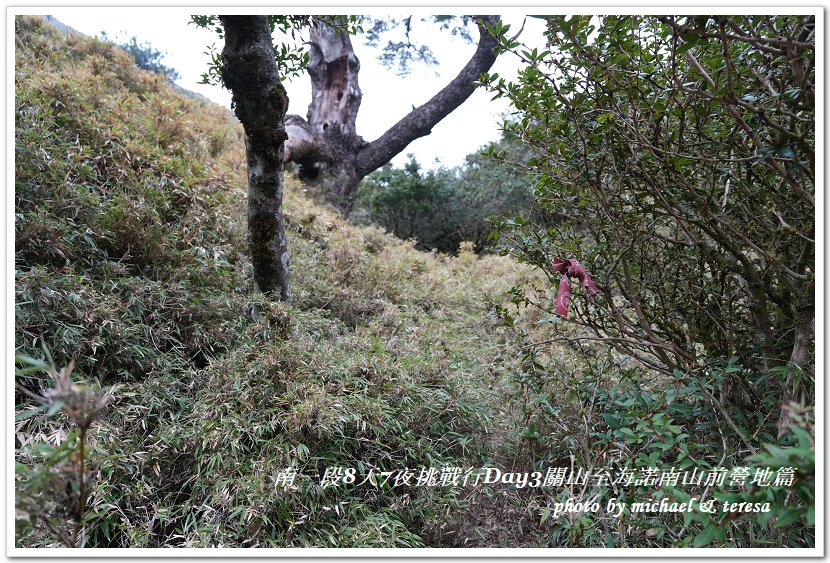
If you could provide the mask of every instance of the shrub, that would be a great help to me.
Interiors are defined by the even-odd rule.
[[[558,214],[563,221],[543,226],[523,219],[499,221],[494,238],[506,241],[514,256],[543,270],[553,287],[566,281],[560,259],[578,259],[599,286],[597,293],[575,288],[567,330],[560,321],[552,324],[553,340],[600,342],[617,349],[608,382],[593,384],[591,405],[606,418],[594,427],[602,443],[636,454],[630,444],[654,444],[639,431],[649,433],[657,411],[680,430],[658,440],[669,448],[648,459],[674,464],[686,458],[684,440],[698,463],[717,464],[720,458],[739,464],[743,461],[735,451],[760,452],[764,442],[793,446],[791,413],[814,401],[815,188],[814,23],[812,16],[706,16],[690,17],[576,16],[548,18],[547,50],[523,49],[502,26],[492,31],[500,36],[502,49],[515,52],[526,64],[515,84],[496,77],[485,81],[496,95],[509,98],[517,118],[505,126],[535,154],[527,163],[536,180],[535,206],[546,214]],[[749,541],[722,521],[695,529],[703,535],[697,544]],[[781,516],[781,526],[799,514],[798,542],[812,542],[805,504],[810,494],[801,494]],[[555,319],[569,307],[556,299],[553,292],[531,300],[517,290],[517,301]],[[639,385],[620,403],[613,396],[621,391],[614,383],[630,372],[632,359],[639,363]],[[638,412],[627,412],[645,393],[649,398]],[[586,361],[593,365],[597,353],[586,348]]]
[[[361,185],[352,218],[355,222],[373,222],[385,228],[400,238],[416,240],[416,248],[455,253],[463,241],[471,241],[479,252],[485,247],[492,228],[489,218],[528,214],[531,210],[532,189],[528,178],[515,167],[502,163],[493,163],[478,154],[468,155],[464,165],[455,168],[424,172],[410,154],[410,160],[402,169],[396,169],[390,163],[367,177]],[[504,140],[487,148],[519,158],[523,155],[514,142]]]

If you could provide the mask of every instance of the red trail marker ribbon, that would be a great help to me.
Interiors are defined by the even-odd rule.
[[[570,278],[577,278],[581,285],[585,287],[590,295],[594,296],[602,292],[592,279],[580,262],[574,259],[563,259],[555,257],[553,263],[553,270],[557,272],[562,272],[562,277],[559,286],[556,301],[556,313],[566,318],[568,317],[568,308],[571,298],[571,289]]]

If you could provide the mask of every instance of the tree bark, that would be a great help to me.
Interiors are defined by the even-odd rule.
[[[795,380],[796,371],[808,372],[808,361],[815,349],[814,329],[815,307],[814,293],[815,289],[814,282],[810,282],[805,289],[803,297],[797,302],[794,340],[784,384],[784,392],[782,398],[779,417],[777,424],[777,434],[779,438],[786,434],[792,425],[792,414],[790,403],[799,400],[799,390]]]
[[[312,100],[305,120],[295,115],[289,116],[287,123],[288,141],[286,145],[286,159],[299,164],[301,178],[321,186],[345,217],[351,212],[360,179],[388,162],[414,140],[429,134],[434,126],[463,103],[474,91],[473,82],[495,62],[497,41],[479,23],[479,41],[475,53],[455,78],[425,104],[414,109],[373,142],[368,143],[356,132],[355,121],[362,99],[358,78],[360,65],[347,34],[337,32],[317,19],[311,33],[309,72],[312,83]],[[478,16],[480,20],[496,25],[499,16]]]
[[[288,105],[288,99],[279,77],[273,51],[271,35],[267,16],[220,16],[225,34],[225,44],[222,54],[223,61],[222,78],[225,85],[232,93],[232,106],[244,129],[248,174],[248,237],[256,289],[267,295],[284,300],[290,299],[289,274],[289,257],[282,203],[283,193],[284,144],[287,137],[285,130],[285,116]]]

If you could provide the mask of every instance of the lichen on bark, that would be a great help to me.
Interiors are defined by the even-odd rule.
[[[291,298],[289,279],[289,253],[282,205],[284,181],[283,175],[285,132],[285,116],[288,105],[288,96],[279,78],[273,52],[270,30],[266,16],[220,16],[225,32],[225,46],[222,53],[223,61],[222,77],[226,87],[233,93],[232,106],[245,131],[246,151],[248,171],[248,239],[254,273],[255,287],[265,294],[284,301]]]

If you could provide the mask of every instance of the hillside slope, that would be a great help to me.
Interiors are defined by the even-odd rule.
[[[15,347],[18,355],[46,358],[46,349],[58,367],[75,362],[74,380],[95,387],[117,385],[115,401],[90,431],[90,458],[95,470],[87,545],[116,547],[203,546],[447,546],[460,544],[470,530],[458,530],[465,505],[463,490],[433,487],[320,486],[327,467],[355,468],[359,483],[371,470],[482,465],[499,454],[491,437],[502,416],[500,382],[516,362],[488,314],[526,271],[506,258],[425,254],[373,227],[354,227],[306,197],[297,181],[287,179],[286,207],[292,256],[293,303],[265,303],[253,293],[245,240],[245,162],[240,128],[223,108],[189,99],[171,89],[164,78],[136,69],[128,55],[96,39],[62,36],[37,17],[16,20],[15,111]],[[70,426],[62,415],[43,417],[22,392],[17,394],[18,497],[27,494],[40,465],[37,447],[66,441]],[[54,537],[27,519],[18,520],[17,546],[54,546]],[[46,374],[28,373],[17,381],[32,392],[49,386]],[[277,474],[292,466],[299,474],[291,487],[276,484]]]

